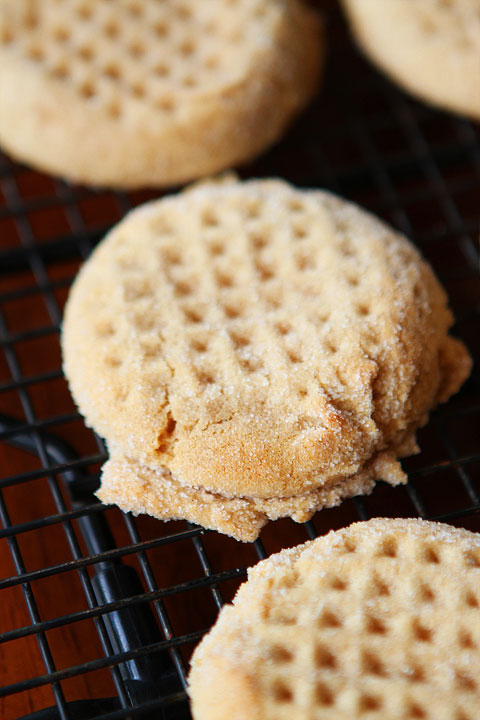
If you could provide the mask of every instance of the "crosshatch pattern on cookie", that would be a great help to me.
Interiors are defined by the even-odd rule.
[[[117,0],[46,0],[38,2],[0,0],[0,85],[4,102],[0,114],[0,140],[6,149],[23,160],[78,181],[131,187],[175,184],[220,171],[255,155],[279,136],[287,123],[312,95],[320,72],[323,45],[319,15],[299,0],[244,0],[210,0],[200,3],[189,0]],[[21,99],[15,91],[20,83],[24,91]],[[22,117],[21,122],[13,123],[12,117]]]
[[[76,2],[59,2],[52,0],[41,3],[20,3],[14,23],[1,23],[0,45],[17,53],[25,62],[34,64],[55,82],[71,85],[82,99],[101,105],[111,117],[118,118],[126,110],[123,100],[148,105],[162,113],[172,113],[178,111],[176,94],[195,93],[199,85],[206,91],[242,75],[242,62],[248,60],[240,49],[249,43],[249,35],[261,32],[266,21],[277,12],[271,5],[255,0],[244,2],[210,2],[198,4],[190,0],[162,3],[127,0],[119,0],[114,4],[106,0],[80,0]]]
[[[225,669],[231,679],[242,677],[246,688],[253,692],[258,703],[243,707],[256,718],[308,718],[382,718],[390,720],[433,720],[474,720],[480,700],[480,624],[477,617],[480,599],[480,542],[476,535],[444,525],[410,520],[376,520],[356,525],[290,551],[280,553],[250,571],[248,583],[240,588],[233,605],[222,612],[217,626],[198,649],[192,661],[191,692],[196,720],[207,717],[208,696],[201,693],[198,683],[205,681],[205,673],[221,685]],[[242,706],[242,697],[234,700]]]
[[[114,260],[122,301],[144,361],[162,365],[161,348],[173,357],[186,354],[189,360],[185,372],[191,389],[223,393],[230,384],[253,373],[249,381],[261,385],[268,375],[294,374],[298,376],[296,404],[308,405],[308,394],[317,395],[321,381],[340,396],[344,385],[340,366],[331,371],[326,367],[322,378],[311,378],[312,361],[320,352],[325,355],[342,355],[343,347],[352,344],[334,321],[340,314],[359,326],[353,330],[363,348],[375,348],[381,328],[377,329],[380,298],[372,299],[372,275],[378,275],[378,270],[369,271],[371,251],[356,238],[354,224],[349,228],[349,211],[336,208],[343,217],[332,225],[325,214],[323,228],[317,228],[318,200],[306,201],[300,220],[270,225],[276,213],[275,201],[263,208],[265,214],[251,219],[236,197],[227,193],[214,217],[208,193],[190,209],[188,221],[182,222],[183,205],[174,202],[167,204],[158,218],[152,206],[152,221],[143,224],[138,243],[117,237]],[[122,363],[115,360],[115,330],[110,320],[102,320],[101,309],[93,327],[98,337],[113,349],[103,357],[108,365],[120,368]],[[335,281],[345,297],[340,309],[326,279],[318,283],[318,267],[342,263],[343,271]],[[410,249],[402,248],[406,266],[396,271],[396,280],[405,282],[407,273],[416,273],[421,282],[420,271],[407,266],[414,256]],[[153,263],[146,274],[144,263],[136,259],[147,247]],[[153,314],[162,304],[169,308],[165,316]],[[320,231],[328,233],[328,243],[319,242]],[[387,233],[383,239],[377,229],[377,241],[388,243]],[[188,242],[188,235],[199,237],[198,243]],[[185,326],[184,332],[175,334],[176,325]],[[291,393],[286,376],[283,391]],[[286,205],[278,211],[280,215],[289,213]],[[323,201],[335,208],[333,197]],[[419,313],[429,311],[424,305],[420,305]],[[302,318],[294,314],[302,306]],[[425,291],[419,286],[414,290],[420,294]]]

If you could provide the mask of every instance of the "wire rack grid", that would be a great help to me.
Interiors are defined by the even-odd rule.
[[[437,411],[418,435],[422,453],[403,462],[410,478],[407,487],[392,488],[380,483],[370,497],[352,499],[300,526],[287,519],[269,525],[255,544],[243,544],[184,522],[161,523],[145,517],[137,518],[100,505],[92,496],[106,452],[101,440],[85,427],[72,402],[62,372],[58,341],[63,304],[77,269],[109,227],[134,206],[154,193],[117,193],[76,187],[28,169],[0,156],[0,522],[0,667],[8,668],[8,681],[0,686],[0,716],[6,720],[35,712],[36,719],[190,718],[185,691],[189,654],[212,623],[222,603],[231,599],[250,565],[271,553],[355,521],[375,516],[419,516],[480,530],[480,382],[476,368],[461,392]],[[301,186],[326,187],[367,207],[404,232],[419,246],[447,289],[456,318],[455,334],[464,339],[476,359],[480,348],[480,290],[478,234],[480,199],[480,129],[469,121],[436,111],[404,95],[360,57],[352,44],[337,9],[329,12],[330,53],[323,92],[282,142],[258,162],[240,171],[243,176],[281,176]]]

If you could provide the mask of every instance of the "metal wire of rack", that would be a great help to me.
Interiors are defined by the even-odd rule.
[[[403,462],[410,479],[406,487],[392,488],[380,483],[370,497],[352,499],[300,526],[287,519],[269,525],[255,544],[245,545],[184,522],[160,523],[149,518],[135,518],[99,504],[93,497],[105,451],[101,440],[85,427],[72,402],[62,375],[58,341],[63,304],[78,267],[108,228],[130,208],[153,193],[116,193],[76,187],[25,168],[0,156],[0,461],[2,469],[0,480],[0,667],[9,668],[8,681],[0,686],[0,716],[6,720],[35,711],[36,720],[87,718],[102,720],[143,717],[189,718],[185,689],[189,655],[224,603],[232,598],[249,565],[271,553],[354,521],[374,516],[416,516],[445,521],[480,531],[480,386],[477,368],[458,396],[436,411],[419,436],[422,453]],[[301,186],[325,187],[356,201],[388,220],[417,243],[447,289],[456,318],[455,334],[464,339],[475,358],[480,356],[480,289],[478,237],[480,197],[480,128],[467,121],[432,109],[404,95],[362,59],[352,45],[337,10],[330,17],[331,50],[323,92],[283,142],[256,163],[240,171],[245,176],[282,176]]]

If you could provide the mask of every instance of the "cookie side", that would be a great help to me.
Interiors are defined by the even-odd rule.
[[[407,481],[394,452],[381,452],[357,473],[349,477],[340,477],[317,489],[293,496],[264,498],[246,497],[229,497],[208,491],[202,486],[192,487],[181,483],[167,470],[153,469],[141,465],[136,461],[125,457],[120,449],[111,449],[111,456],[102,469],[101,486],[96,495],[106,504],[115,504],[125,511],[136,514],[145,513],[162,520],[185,519],[231,536],[243,542],[252,542],[256,540],[263,526],[270,520],[288,516],[298,522],[306,522],[320,509],[339,505],[346,498],[371,492],[377,479],[394,485]]]

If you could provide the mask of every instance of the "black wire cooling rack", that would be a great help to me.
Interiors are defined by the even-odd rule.
[[[85,427],[73,405],[62,375],[58,340],[63,304],[77,268],[109,227],[150,193],[115,193],[75,187],[12,163],[7,157],[0,157],[0,616],[0,673],[8,672],[8,683],[0,682],[0,716],[5,720],[29,714],[39,720],[93,718],[100,720],[143,717],[190,718],[185,688],[190,652],[245,577],[246,567],[278,550],[357,520],[375,516],[420,516],[480,530],[480,383],[476,368],[461,392],[437,411],[419,435],[422,454],[403,462],[411,480],[406,487],[392,488],[380,483],[370,497],[345,501],[339,508],[320,512],[304,526],[285,519],[269,525],[255,544],[242,544],[183,522],[161,523],[150,518],[136,518],[99,504],[92,495],[105,454],[101,440]],[[280,145],[240,174],[247,176],[281,176],[301,186],[326,187],[369,208],[407,234],[430,261],[447,290],[456,318],[455,334],[465,340],[475,358],[480,356],[480,289],[478,236],[480,212],[480,128],[467,121],[432,109],[404,95],[363,60],[352,45],[337,9],[329,17],[330,52],[323,92]]]

